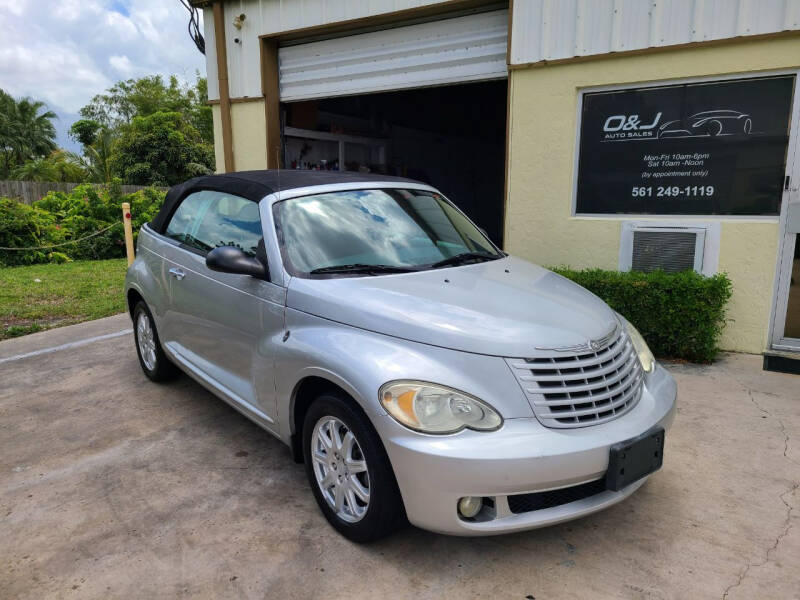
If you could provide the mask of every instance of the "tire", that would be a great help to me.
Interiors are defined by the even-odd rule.
[[[360,543],[369,542],[385,537],[406,523],[404,507],[397,483],[387,455],[378,435],[365,415],[342,397],[333,393],[327,393],[318,397],[309,408],[303,424],[303,452],[307,476],[318,505],[330,524],[347,539]],[[324,444],[332,439],[331,432],[335,429],[342,444],[339,453],[335,442],[329,447]],[[327,472],[337,482],[323,489],[325,483],[320,481]],[[368,490],[368,502],[363,502],[363,489]],[[353,435],[354,443],[347,445],[349,432]],[[337,511],[335,503],[341,496],[341,509]],[[320,449],[326,450],[324,458]],[[342,490],[340,497],[336,489]],[[331,467],[337,463],[337,470]]]
[[[175,378],[179,372],[177,368],[166,356],[161,346],[154,320],[145,302],[140,300],[133,309],[133,320],[135,344],[140,365],[146,376],[154,382],[164,382]]]

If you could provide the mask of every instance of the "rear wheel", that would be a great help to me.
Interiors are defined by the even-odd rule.
[[[303,443],[306,471],[315,497],[323,513],[334,528],[351,541],[366,542],[385,537],[404,522],[404,511],[400,494],[389,460],[377,434],[367,419],[339,395],[326,394],[319,397],[308,410],[303,426]]]
[[[178,370],[163,352],[153,318],[147,306],[144,301],[139,301],[134,308],[133,317],[135,343],[140,364],[146,376],[153,381],[160,382],[172,379],[178,374]]]

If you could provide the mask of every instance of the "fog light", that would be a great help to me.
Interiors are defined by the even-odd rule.
[[[462,497],[458,502],[458,511],[460,515],[466,518],[473,518],[479,513],[483,502],[481,497]]]

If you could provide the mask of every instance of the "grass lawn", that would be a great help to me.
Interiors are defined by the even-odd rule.
[[[126,310],[123,292],[123,283],[126,267],[126,259],[114,259],[98,261],[78,261],[62,264],[47,264],[16,267],[0,268],[0,340],[32,333],[37,331],[117,314]]]

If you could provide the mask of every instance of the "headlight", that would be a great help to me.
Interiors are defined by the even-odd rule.
[[[417,431],[437,434],[454,433],[466,428],[481,431],[490,431],[499,428],[502,423],[502,418],[494,409],[481,400],[450,388],[430,383],[413,381],[395,381],[384,384],[379,391],[379,400],[388,413],[404,426]]]
[[[647,344],[644,339],[635,327],[623,317],[618,314],[618,318],[625,327],[633,345],[643,369],[646,373],[650,373],[655,368],[655,359]]]

